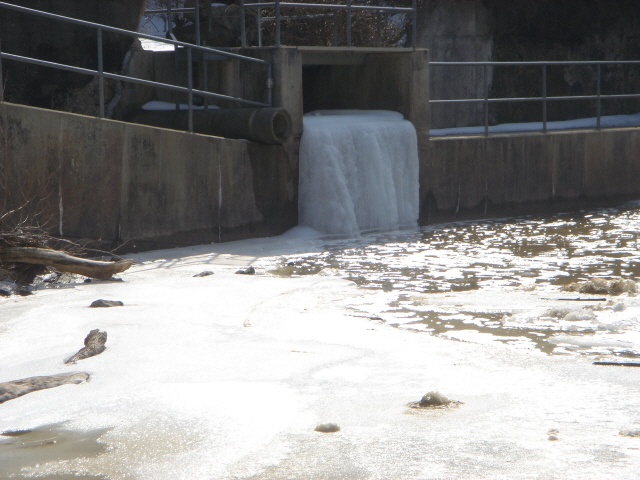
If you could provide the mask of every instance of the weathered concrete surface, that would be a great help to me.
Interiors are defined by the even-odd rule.
[[[640,128],[598,131],[580,131],[537,134],[431,139],[420,151],[421,164],[420,193],[420,223],[425,224],[445,218],[495,216],[506,213],[525,213],[554,206],[631,198],[640,196]]]
[[[428,49],[431,61],[476,61],[491,61],[493,53],[493,34],[490,11],[482,0],[473,0],[461,2],[453,2],[449,0],[428,0],[420,4],[417,42],[418,46]],[[483,67],[430,67],[431,99],[484,98],[485,91]],[[484,110],[482,105],[469,104],[459,105],[431,105],[431,120],[432,128],[444,128],[454,126],[482,125],[484,121]],[[487,68],[487,85],[491,85],[493,69]]]
[[[129,247],[146,245],[153,246],[165,241],[175,244],[233,240],[240,238],[278,234],[297,224],[297,163],[290,158],[287,149],[279,146],[263,146],[249,142],[192,134],[15,105],[1,104],[0,121],[6,134],[0,142],[0,158],[3,171],[11,180],[5,198],[0,198],[0,206],[6,199],[8,208],[19,205],[24,199],[39,198],[38,209],[52,231],[67,237],[97,239],[107,243],[131,242]]]
[[[305,66],[303,70],[303,99],[305,112],[321,109],[380,109],[400,112],[414,124],[419,136],[428,135],[429,127],[428,100],[429,96],[428,55],[427,50],[419,49],[411,52],[389,53],[366,53],[366,49],[360,49],[365,54],[357,54],[363,57],[360,64],[343,64],[338,56],[334,61],[321,59],[317,49],[300,49]]]

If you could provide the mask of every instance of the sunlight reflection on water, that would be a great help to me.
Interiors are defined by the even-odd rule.
[[[638,244],[640,225],[640,203],[635,202],[616,208],[605,208],[543,217],[535,216],[450,223],[425,227],[415,231],[371,234],[355,239],[329,241],[322,253],[285,257],[273,273],[284,275],[306,275],[328,270],[353,281],[363,288],[380,290],[396,296],[389,306],[396,326],[464,340],[479,341],[479,334],[491,334],[491,341],[551,353],[613,354],[628,357],[640,356],[640,346],[619,335],[640,332],[633,294],[603,297],[563,291],[568,285],[596,278],[610,279],[617,278],[634,279],[639,275]],[[561,309],[554,303],[539,302],[546,299],[563,302]],[[457,302],[443,301],[442,296],[456,297]],[[530,305],[532,296],[538,301],[535,306]]]

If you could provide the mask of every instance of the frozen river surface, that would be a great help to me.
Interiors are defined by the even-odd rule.
[[[640,302],[633,291],[638,267],[639,205],[562,215],[449,224],[390,234],[371,234],[350,240],[305,237],[300,229],[278,238],[151,252],[134,256],[139,263],[122,275],[122,282],[91,282],[41,290],[31,297],[0,298],[0,381],[81,370],[91,374],[91,382],[39,391],[0,405],[0,478],[93,479],[636,479],[640,470],[640,368],[593,365],[596,360],[636,362],[640,351]],[[106,352],[68,367],[62,362],[80,348],[84,336],[95,327],[109,332]],[[434,390],[462,403],[448,409],[416,410],[406,405]],[[124,301],[123,308],[91,309],[87,307],[97,297]],[[342,430],[329,434],[314,432],[317,423],[336,422]],[[254,265],[256,275],[235,275],[236,269]]]

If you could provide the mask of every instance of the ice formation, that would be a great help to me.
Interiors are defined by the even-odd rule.
[[[387,111],[360,111],[346,110],[314,112],[304,117],[304,130],[300,147],[299,224],[331,234],[354,236],[366,231],[386,231],[416,226],[418,217],[418,165],[417,138],[414,126],[399,113]]]

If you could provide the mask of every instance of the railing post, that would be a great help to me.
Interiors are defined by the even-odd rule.
[[[272,64],[270,63],[268,64],[267,73],[267,85],[266,83],[267,91],[267,103],[271,108],[273,105],[273,92],[274,82],[272,74]]]
[[[333,20],[332,29],[332,45],[335,47],[339,46],[338,45],[338,18],[337,11],[333,11],[332,14],[332,22]]]
[[[542,65],[542,73],[543,77],[542,80],[543,86],[542,84],[543,106],[543,133],[547,133],[547,64]]]
[[[240,0],[240,20],[241,26],[240,24],[241,32],[241,44],[242,48],[247,46],[246,35],[246,24],[245,22],[246,18],[245,5],[244,0]]]
[[[102,29],[98,27],[97,32],[97,45],[98,67],[99,77],[98,75],[99,89],[99,117],[104,119],[105,115],[105,109],[104,105],[105,101],[104,84],[104,79],[103,50],[103,46]]]
[[[346,27],[347,43],[347,47],[351,47],[352,43],[352,37],[351,39],[352,33],[351,22],[352,10],[351,8],[352,4],[352,0],[347,0],[347,23]]]
[[[376,35],[376,47],[380,47],[381,45],[381,13],[378,9],[375,13]],[[379,1],[375,3],[377,4],[376,5],[380,6],[380,1]]]
[[[489,135],[489,104],[488,100],[489,96],[488,86],[487,71],[487,65],[483,65],[483,78],[484,100],[484,135],[487,136]]]
[[[601,64],[597,64],[597,125],[596,125],[598,130],[601,129]]]
[[[195,25],[196,39],[196,43],[199,47],[201,45],[201,41],[200,20],[200,0],[196,0],[195,3]]]
[[[2,65],[2,57],[1,52],[2,54],[1,46],[2,48],[1,40],[0,43],[0,102],[4,102],[4,83]]]
[[[167,33],[169,38],[172,38],[172,33],[173,27],[172,16],[171,3],[169,0],[167,3],[167,11],[166,15],[167,27]]]
[[[412,10],[413,8],[412,17],[412,48],[415,49],[417,45],[417,0],[412,0]]]
[[[262,17],[261,8],[257,8],[257,22],[258,42],[258,46],[262,48]]]
[[[280,47],[281,45],[281,15],[280,0],[275,0],[275,8],[276,26],[275,37],[276,47]]]
[[[188,80],[188,131],[193,134],[193,80],[192,57],[192,48],[187,46],[187,58]]]

